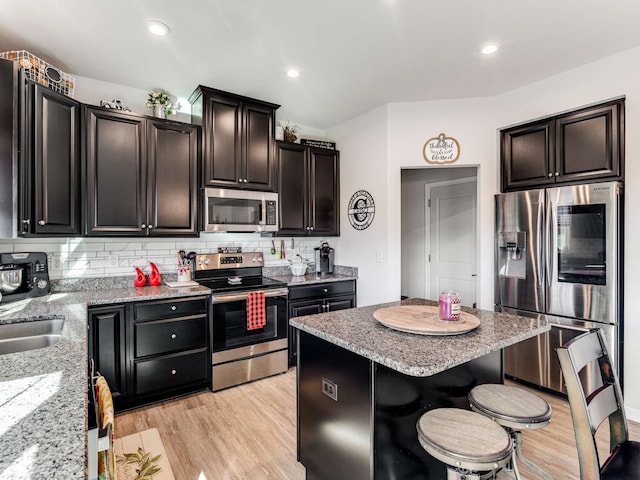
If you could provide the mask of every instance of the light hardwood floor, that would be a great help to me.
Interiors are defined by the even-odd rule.
[[[260,480],[265,479],[304,480],[304,469],[296,460],[296,416],[295,369],[290,369],[287,373],[215,393],[205,392],[120,414],[116,419],[116,436],[119,437],[150,428],[158,428],[177,480]],[[525,456],[546,470],[554,480],[565,479],[579,480],[579,472],[573,430],[568,403],[559,397],[538,392],[551,404],[554,412],[550,425],[543,429],[523,432],[523,449]],[[631,438],[640,440],[640,425],[630,421]],[[519,470],[525,479],[538,478],[522,466]],[[500,474],[499,479],[513,478],[509,473]],[[602,435],[602,444],[606,445],[606,435]]]

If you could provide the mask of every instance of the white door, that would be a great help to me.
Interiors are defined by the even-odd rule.
[[[425,185],[427,204],[426,208],[427,244],[426,292],[429,299],[437,300],[441,290],[453,290],[459,292],[462,305],[473,307],[476,302],[476,250],[477,246],[476,235],[476,178],[455,180]]]

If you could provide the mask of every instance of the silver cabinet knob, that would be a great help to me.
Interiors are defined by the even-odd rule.
[[[47,223],[43,220],[41,220],[37,223],[39,223],[39,225],[44,225]]]
[[[146,224],[142,223],[144,224],[141,224],[141,228],[143,228],[143,229],[147,227]]]
[[[174,369],[172,369],[171,372],[172,375],[174,375],[178,372]]]
[[[328,291],[327,287],[326,289],[325,287],[323,290],[324,293],[327,293]]]
[[[555,172],[555,176],[559,176],[560,175],[559,172]]]
[[[177,338],[177,336],[174,332],[173,334],[172,332],[171,337],[173,339]]]
[[[248,183],[248,179],[245,178],[244,181],[244,183]]]
[[[548,177],[551,178],[553,175],[553,173],[548,173]]]
[[[174,305],[173,305],[169,308],[173,311],[174,311],[178,308]]]
[[[238,183],[243,183],[243,179],[241,178],[239,178],[238,181]]]
[[[308,228],[312,231],[314,230],[314,227],[312,226]]]
[[[148,227],[149,229],[153,229],[153,225],[149,224]]]

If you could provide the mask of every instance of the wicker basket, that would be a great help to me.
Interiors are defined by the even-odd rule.
[[[0,58],[17,61],[22,69],[24,70],[27,77],[32,80],[55,91],[73,98],[75,83],[75,78],[61,71],[50,64],[30,53],[24,50],[15,51],[1,52]]]

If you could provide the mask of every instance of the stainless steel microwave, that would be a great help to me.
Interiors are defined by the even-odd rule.
[[[204,231],[209,232],[275,232],[279,229],[278,214],[278,193],[268,192],[214,188],[204,188]]]

